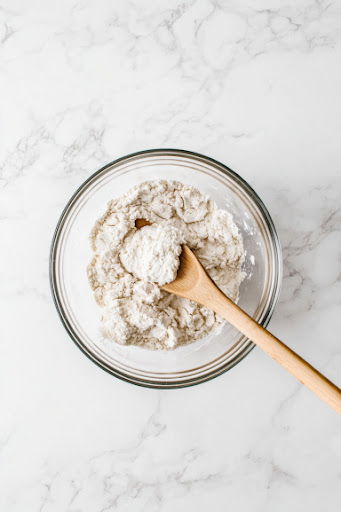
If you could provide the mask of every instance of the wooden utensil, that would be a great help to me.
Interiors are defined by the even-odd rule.
[[[281,365],[336,411],[341,414],[341,390],[302,358],[258,323],[224,294],[210,278],[192,251],[184,244],[180,260],[180,264],[176,279],[172,282],[162,286],[163,290],[194,301],[212,310],[225,319],[256,344]],[[138,229],[151,223],[143,219],[138,219],[135,224]]]

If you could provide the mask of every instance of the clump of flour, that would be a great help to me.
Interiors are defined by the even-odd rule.
[[[121,344],[132,344],[152,349],[171,349],[200,339],[222,324],[223,320],[213,312],[196,303],[165,292],[159,288],[176,277],[181,249],[181,244],[185,243],[192,249],[208,273],[225,293],[235,302],[238,298],[239,287],[244,275],[241,269],[244,258],[244,252],[242,238],[229,212],[217,208],[215,203],[195,188],[175,181],[160,180],[142,183],[129,191],[123,196],[110,202],[105,213],[96,223],[92,231],[91,240],[94,257],[88,268],[88,276],[98,304],[103,308],[102,329],[104,336]],[[136,219],[146,219],[152,224],[138,230],[135,226]]]
[[[137,278],[144,281],[154,282],[161,286],[172,281],[176,278],[177,272],[179,265],[179,256],[182,250],[181,245],[184,241],[180,230],[171,225],[153,225],[146,226],[132,233],[125,238],[120,254],[120,259],[122,264],[128,272],[132,274]]]

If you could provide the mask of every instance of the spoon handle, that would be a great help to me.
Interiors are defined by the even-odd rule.
[[[211,281],[210,297],[206,305],[220,315],[261,348],[276,361],[341,415],[341,389],[340,389],[306,361],[277,338],[259,324],[231,300]]]

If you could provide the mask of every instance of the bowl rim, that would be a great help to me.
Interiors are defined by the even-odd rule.
[[[74,331],[65,314],[59,295],[56,279],[56,254],[61,233],[69,212],[77,200],[88,187],[90,183],[94,181],[109,168],[129,159],[152,154],[162,154],[181,155],[203,160],[214,165],[219,170],[237,182],[251,198],[259,209],[265,221],[271,235],[275,258],[276,281],[272,291],[272,299],[266,309],[260,323],[263,327],[267,326],[272,316],[280,294],[283,270],[282,253],[281,244],[274,223],[266,206],[252,187],[236,172],[226,165],[211,157],[190,150],[170,148],[156,148],[133,152],[118,158],[106,164],[89,176],[76,190],[67,202],[58,220],[51,242],[49,261],[49,280],[53,301],[60,319],[66,331],[76,345],[89,359],[106,372],[124,381],[138,386],[159,389],[178,389],[197,385],[211,380],[225,373],[236,365],[249,354],[256,344],[246,338],[243,348],[234,359],[217,370],[202,377],[196,377],[192,380],[180,382],[156,381],[128,376],[119,370],[110,367],[100,361],[87,349]]]

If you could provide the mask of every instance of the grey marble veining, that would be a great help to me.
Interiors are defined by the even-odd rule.
[[[53,231],[63,206],[79,184],[105,163],[130,152],[153,147],[173,147],[199,151],[224,162],[242,175],[262,197],[275,221],[283,247],[284,281],[280,300],[270,325],[272,331],[341,385],[340,297],[341,197],[341,3],[337,0],[174,1],[43,1],[3,0],[0,4],[0,283],[0,509],[9,512],[199,511],[278,512],[337,512],[341,504],[341,425],[339,417],[257,349],[231,371],[213,381],[193,388],[164,392],[130,386],[102,372],[79,352],[64,331],[53,306],[48,283],[48,251]]]

